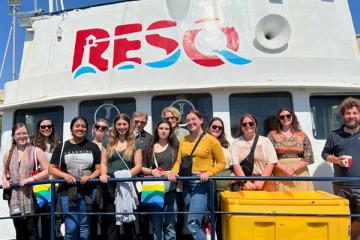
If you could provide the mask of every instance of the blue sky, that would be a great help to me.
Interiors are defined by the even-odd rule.
[[[8,0],[0,0],[0,69],[2,64],[2,63],[7,41],[11,24],[12,18],[9,14],[10,10],[8,6]],[[4,83],[12,79],[12,40],[10,40],[10,44],[8,50],[2,74],[0,78],[0,89],[3,89]],[[354,25],[355,30],[357,34],[360,34],[360,0],[348,0],[349,4],[352,14]],[[64,0],[65,8],[76,8],[76,7],[109,2],[114,2],[114,0]],[[17,55],[16,68],[17,78],[19,73],[21,59],[23,42],[24,36],[24,30],[17,26]],[[33,0],[22,0],[23,5],[21,11],[28,11],[33,10]],[[38,7],[47,10],[48,8],[48,0],[38,0]]]

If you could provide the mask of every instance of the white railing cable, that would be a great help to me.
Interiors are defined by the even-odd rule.
[[[11,25],[9,32],[7,43],[5,48],[5,52],[4,53],[1,67],[0,72],[0,78],[1,78],[3,70],[5,63],[5,61],[8,49],[11,36],[12,32],[12,30],[13,26]]]

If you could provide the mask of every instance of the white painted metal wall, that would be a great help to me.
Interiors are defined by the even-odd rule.
[[[288,91],[292,94],[294,109],[301,122],[301,126],[310,138],[313,146],[316,160],[310,169],[314,176],[327,176],[332,174],[332,167],[321,160],[320,154],[325,141],[312,138],[312,126],[309,105],[309,98],[312,93],[339,93],[343,94],[360,92],[360,60],[347,0],[296,0],[292,1],[274,0],[143,0],[70,11],[55,15],[47,15],[34,18],[33,33],[27,33],[24,49],[19,80],[8,82],[4,90],[4,103],[0,108],[4,112],[3,123],[2,150],[8,150],[11,142],[11,129],[14,111],[19,108],[42,107],[61,104],[64,108],[64,139],[68,139],[70,135],[69,127],[71,119],[78,114],[79,102],[86,99],[132,96],[136,99],[137,110],[148,112],[150,116],[146,130],[151,131],[152,122],[151,109],[151,96],[169,92],[208,92],[212,94],[214,115],[223,118],[226,128],[226,132],[230,134],[230,121],[228,100],[231,93],[249,92]],[[177,20],[177,28],[162,29],[159,33],[177,40],[180,44],[181,56],[178,62],[169,68],[153,69],[140,64],[134,71],[117,71],[110,66],[108,71],[85,75],[75,79],[72,70],[76,31],[99,27],[108,31],[113,41],[114,30],[117,25],[133,23],[142,23],[143,29],[142,33],[131,34],[127,37],[132,40],[139,39],[142,43],[141,49],[130,53],[131,56],[141,56],[144,62],[164,57],[163,51],[150,46],[145,41],[146,29],[150,24],[159,20]],[[220,19],[219,26],[233,26],[239,35],[240,43],[239,55],[253,61],[246,65],[234,65],[227,63],[221,66],[212,68],[200,66],[191,61],[184,53],[182,42],[185,31],[198,28],[196,20],[216,17]],[[259,21],[264,17],[271,14],[276,14],[285,18],[289,23],[291,34],[285,50],[275,52],[263,51],[254,44],[256,37],[255,30]],[[205,23],[203,29],[196,42],[196,46],[209,55],[213,49],[224,48],[227,42],[214,26],[205,28]],[[110,63],[113,56],[113,42],[102,56],[108,58]],[[315,183],[316,188],[331,191],[329,183]],[[0,200],[0,211],[7,209]]]

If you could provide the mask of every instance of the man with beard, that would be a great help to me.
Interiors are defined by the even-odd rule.
[[[339,106],[340,112],[343,117],[344,125],[340,128],[332,132],[327,139],[322,154],[323,159],[333,164],[334,170],[334,176],[339,177],[360,177],[360,100],[350,97],[344,100]],[[346,182],[334,182],[333,186],[335,194],[348,199],[350,203],[350,210],[352,214],[360,214],[360,182],[350,181]],[[351,234],[351,239],[360,239],[360,217],[352,217]]]

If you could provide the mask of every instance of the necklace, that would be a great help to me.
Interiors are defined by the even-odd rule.
[[[281,138],[282,138],[281,142],[283,146],[288,147],[294,147],[299,145],[299,144],[296,140],[294,132],[290,137],[287,137],[282,131],[282,135]]]

